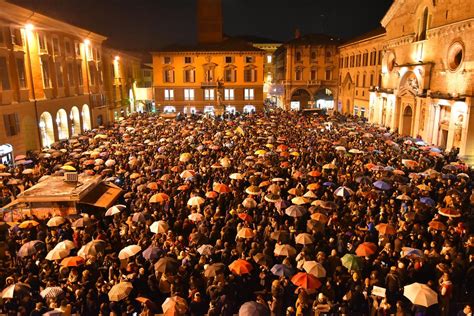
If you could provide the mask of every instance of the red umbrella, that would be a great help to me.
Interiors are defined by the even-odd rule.
[[[377,247],[374,243],[368,242],[364,242],[358,246],[355,252],[356,252],[357,256],[366,257],[376,253],[377,249]]]
[[[441,208],[438,212],[439,214],[447,217],[451,217],[453,218],[457,217],[461,217],[461,213],[458,210],[450,208]]]
[[[302,288],[307,289],[316,289],[320,287],[322,285],[320,281],[314,276],[308,273],[304,272],[299,272],[291,278],[291,282],[295,285]]]
[[[218,193],[214,191],[210,191],[206,192],[205,196],[210,199],[214,199],[218,197]]]
[[[68,257],[64,258],[61,262],[61,266],[68,267],[76,267],[84,264],[85,262],[84,258],[83,258],[79,256],[75,256],[71,257]]]
[[[251,264],[247,261],[242,259],[238,259],[231,263],[229,266],[230,271],[238,275],[249,274],[253,268]]]
[[[238,217],[241,219],[245,221],[250,222],[252,221],[252,217],[249,214],[245,213],[240,213],[239,212]]]
[[[376,228],[379,232],[380,234],[385,235],[395,235],[397,231],[396,230],[392,225],[384,223],[383,223],[376,225]]]

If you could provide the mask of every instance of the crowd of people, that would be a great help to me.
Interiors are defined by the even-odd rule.
[[[124,193],[112,208],[99,210],[79,204],[76,215],[41,218],[5,210],[1,227],[4,243],[0,264],[1,308],[6,315],[155,315],[396,315],[472,315],[471,307],[474,300],[474,234],[472,230],[474,194],[471,169],[454,155],[417,139],[402,136],[383,127],[371,125],[355,117],[306,115],[299,113],[273,112],[223,118],[195,116],[173,119],[147,114],[132,115],[107,128],[95,129],[41,151],[17,158],[15,166],[0,165],[1,204],[5,205],[46,176],[60,176],[63,172],[76,170],[89,176],[98,176],[120,187]]]

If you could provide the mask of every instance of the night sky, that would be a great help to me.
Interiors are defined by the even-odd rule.
[[[113,47],[130,50],[152,50],[172,44],[193,44],[196,38],[196,0],[8,0],[11,2],[109,37],[108,44]],[[223,0],[224,33],[230,35],[249,35],[283,41],[293,38],[295,29],[299,28],[302,33],[326,33],[345,39],[359,35],[379,26],[382,18],[390,6],[393,0]]]

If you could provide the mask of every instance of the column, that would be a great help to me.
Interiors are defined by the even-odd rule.
[[[414,115],[413,120],[414,120],[412,128],[412,135],[417,136],[418,136],[420,127],[419,125],[421,108],[422,106],[422,101],[421,99],[417,97],[415,102],[414,109]]]
[[[434,106],[435,111],[434,114],[432,130],[432,136],[431,143],[435,144],[436,146],[438,143],[439,126],[440,120],[440,113],[441,109],[440,105],[436,104]]]

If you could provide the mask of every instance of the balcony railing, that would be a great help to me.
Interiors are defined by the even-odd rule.
[[[201,88],[217,88],[218,86],[218,82],[208,81],[210,82],[201,82]]]

